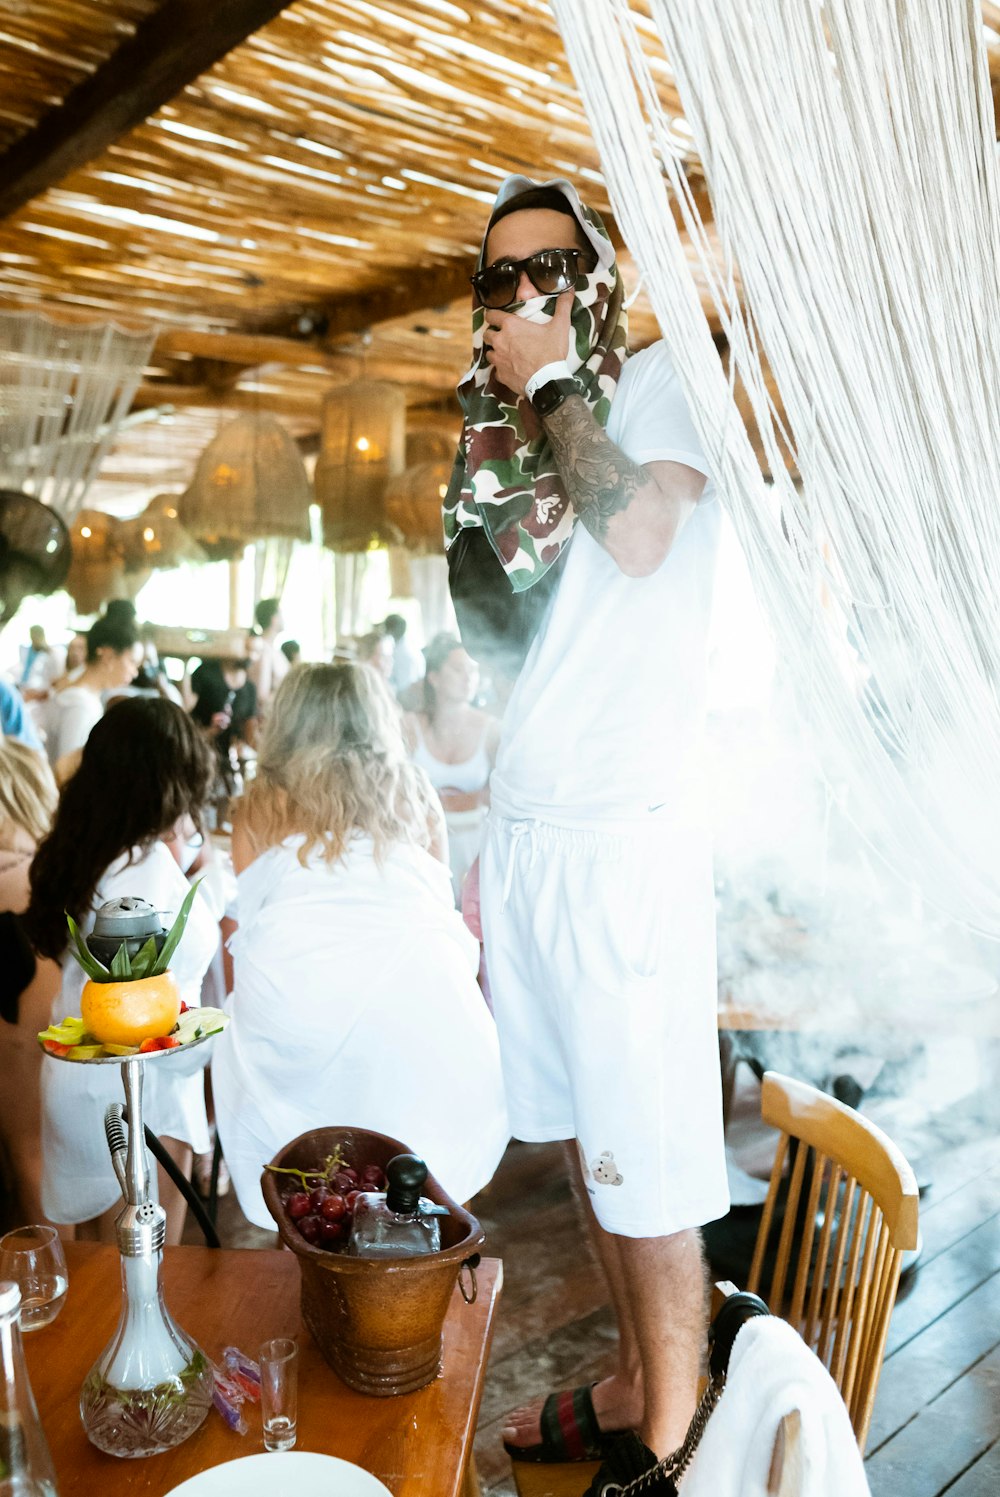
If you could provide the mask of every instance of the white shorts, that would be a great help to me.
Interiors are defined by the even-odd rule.
[[[530,1141],[578,1139],[587,1187],[597,1218],[607,1231],[630,1237],[664,1236],[717,1219],[728,1211],[717,1028],[715,906],[710,841],[703,829],[677,825],[554,826],[537,820],[517,820],[492,810],[486,826],[481,857],[481,899],[486,961],[499,1035],[509,1114],[514,1137]]]

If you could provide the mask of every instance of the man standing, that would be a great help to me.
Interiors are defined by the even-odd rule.
[[[681,1443],[693,1411],[706,1327],[705,1278],[698,1228],[728,1210],[716,1030],[714,895],[710,849],[696,790],[719,508],[676,376],[662,342],[627,358],[625,316],[613,249],[599,220],[563,179],[540,186],[513,176],[499,191],[477,271],[473,367],[459,388],[466,423],[444,514],[459,623],[481,642],[499,634],[501,654],[519,670],[505,716],[481,861],[483,926],[513,1132],[524,1140],[576,1140],[579,1170],[620,1328],[619,1369],[594,1388],[556,1394],[510,1416],[504,1443],[515,1459],[605,1458],[592,1492],[648,1471]],[[642,1488],[647,1495],[674,1490],[662,1474]]]

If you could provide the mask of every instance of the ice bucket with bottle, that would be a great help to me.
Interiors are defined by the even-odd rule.
[[[457,1283],[469,1303],[475,1298],[475,1268],[485,1235],[478,1221],[452,1200],[429,1173],[422,1192],[431,1202],[448,1207],[448,1216],[440,1218],[442,1250],[417,1257],[365,1259],[312,1246],[303,1239],[284,1208],[288,1177],[266,1168],[262,1175],[263,1198],[285,1244],[297,1255],[301,1276],[302,1318],[328,1363],[348,1386],[363,1393],[386,1396],[414,1391],[433,1380],[440,1368],[443,1324]],[[317,1170],[328,1156],[338,1152],[344,1164],[359,1170],[370,1163],[384,1170],[391,1157],[410,1152],[405,1143],[371,1131],[330,1126],[305,1133],[284,1147],[270,1163],[280,1169]]]

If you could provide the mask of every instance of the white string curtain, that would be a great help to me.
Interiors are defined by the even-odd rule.
[[[0,312],[0,487],[25,491],[52,506],[68,524],[74,519],[127,412],[152,349],[156,329],[130,332],[112,324],[71,325],[55,322],[36,312]]]
[[[1000,447],[1000,214],[992,100],[977,5],[967,0],[900,6],[896,0],[651,0],[651,17],[661,36],[710,188],[718,243],[705,231],[685,176],[678,135],[658,103],[653,70],[626,0],[551,0],[594,133],[617,220],[641,270],[703,442],[828,778],[843,794],[848,812],[878,851],[931,901],[980,931],[1000,936],[1000,513],[996,480]],[[702,311],[693,266],[707,283],[731,350],[730,371],[745,387],[775,487],[764,481]],[[779,432],[762,365],[765,354],[783,403],[788,431]],[[802,481],[797,493],[783,462],[782,441],[789,443]],[[853,641],[872,675],[866,687],[859,681],[848,643]],[[679,203],[689,243],[677,229],[670,199]]]
[[[284,537],[269,537],[255,542],[254,549],[254,607],[264,598],[281,598],[284,592],[296,542],[292,539]]]

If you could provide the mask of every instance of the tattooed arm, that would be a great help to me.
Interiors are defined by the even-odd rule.
[[[607,436],[582,398],[571,395],[544,423],[565,488],[582,523],[627,576],[643,577],[657,570],[698,501],[707,480],[703,474],[684,464],[668,461],[639,465],[630,460]],[[499,309],[486,312],[486,356],[508,388],[523,394],[528,377],[545,364],[565,356],[570,323],[572,296],[559,297],[555,316],[546,324],[531,324]]]
[[[588,405],[580,396],[571,395],[544,423],[568,495],[581,522],[627,576],[647,576],[658,569],[696,505],[706,482],[705,475],[686,465],[666,460],[643,466],[630,460],[597,423]]]

